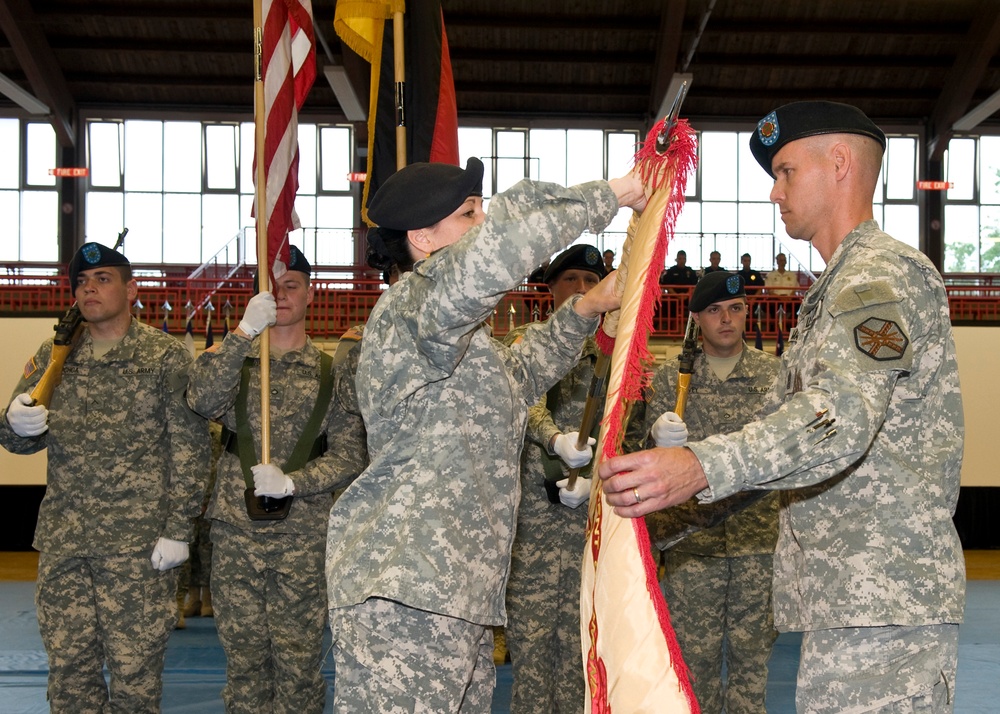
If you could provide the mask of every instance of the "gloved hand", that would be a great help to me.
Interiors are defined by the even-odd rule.
[[[267,327],[276,324],[276,302],[272,293],[266,291],[257,294],[249,301],[238,328],[252,339],[258,335]]]
[[[154,548],[150,559],[153,567],[162,572],[178,566],[185,562],[189,556],[189,546],[186,542],[169,539],[164,537],[159,537]]]
[[[578,477],[575,482],[572,490],[566,488],[569,478],[560,480],[556,484],[559,488],[559,498],[561,503],[570,508],[576,508],[589,500],[591,489],[591,479]]]
[[[688,431],[685,423],[676,413],[669,411],[661,415],[654,423],[650,431],[650,435],[653,439],[656,446],[665,448],[685,446],[688,436]]]
[[[294,485],[292,481],[280,468],[273,464],[258,464],[251,467],[254,478],[255,496],[267,496],[275,498],[281,498],[292,495],[294,491]]]
[[[592,437],[588,437],[588,446],[582,450],[577,450],[576,445],[578,438],[578,432],[575,431],[563,434],[556,435],[553,445],[553,452],[557,455],[571,468],[579,468],[584,466],[591,461],[593,452],[591,447],[596,444],[596,440]]]
[[[32,406],[33,399],[28,392],[16,396],[8,408],[6,418],[15,434],[21,437],[33,437],[44,433],[48,428],[47,420],[48,416],[48,409],[42,405]]]

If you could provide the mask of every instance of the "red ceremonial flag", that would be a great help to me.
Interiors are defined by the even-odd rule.
[[[393,12],[404,11],[404,29],[405,79],[403,97],[407,163],[428,162],[459,164],[457,108],[452,71],[440,0],[338,0],[334,24],[337,33],[346,44],[372,65],[368,128],[369,132],[367,173],[363,198],[363,216],[366,222],[369,199],[386,179],[396,171],[396,128],[398,121],[395,97]]]
[[[286,271],[289,260],[288,232],[301,227],[293,206],[298,186],[298,145],[297,136],[298,114],[315,79],[316,73],[315,42],[313,27],[311,0],[262,0],[263,34],[263,66],[265,133],[266,215],[268,253],[267,262],[276,278]]]

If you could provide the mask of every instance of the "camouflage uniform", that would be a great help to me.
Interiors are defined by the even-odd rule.
[[[180,341],[133,319],[124,337],[103,356],[95,359],[89,329],[66,361],[61,382],[52,395],[47,432],[35,437],[19,437],[8,427],[5,410],[0,416],[0,444],[15,454],[48,450],[47,490],[39,511],[34,547],[40,551],[36,604],[40,630],[49,658],[48,698],[52,712],[159,712],[165,648],[176,619],[177,568],[162,573],[153,568],[149,558],[159,537],[190,542],[207,474],[209,452],[207,425],[183,402],[190,357]],[[50,360],[52,339],[41,345],[14,391],[15,395],[32,390]],[[104,663],[110,672],[110,701],[102,670]]]
[[[554,470],[562,474],[561,459],[547,454],[548,445],[554,435],[579,430],[598,352],[595,339],[587,338],[580,361],[556,386],[558,397],[550,406],[548,395],[529,409],[525,445],[522,455],[520,475],[521,493],[506,601],[508,616],[506,639],[511,654],[514,673],[510,712],[583,712],[584,684],[581,660],[580,611],[579,602],[581,555],[585,540],[587,509],[585,505],[575,509],[548,501],[544,460],[557,464]],[[525,325],[509,333],[504,342],[510,344],[532,327]],[[590,478],[589,466],[580,472],[582,477]]]
[[[874,221],[865,221],[848,234],[804,299],[797,328],[789,338],[774,395],[782,403],[774,413],[734,434],[714,436],[689,446],[703,465],[710,487],[700,497],[714,501],[746,488],[783,489],[774,580],[774,619],[778,630],[804,630],[816,649],[800,666],[800,711],[848,711],[852,700],[861,707],[877,698],[846,693],[840,702],[809,700],[809,681],[822,681],[824,668],[835,665],[836,646],[825,646],[818,630],[868,628],[872,650],[885,649],[878,638],[889,628],[906,641],[939,639],[934,626],[947,625],[956,637],[964,606],[965,577],[962,549],[952,521],[959,490],[964,425],[962,406],[947,297],[939,273],[924,255],[881,232]],[[841,683],[853,693],[873,686],[880,702],[902,701],[935,688],[953,688],[955,661],[946,640],[937,666],[908,669],[905,676],[871,670],[864,659],[851,657],[841,672],[858,679]]]
[[[358,605],[373,597],[390,599],[414,609],[462,620],[469,631],[462,667],[448,668],[451,693],[473,686],[486,688],[466,696],[488,702],[493,683],[491,626],[505,622],[504,596],[519,493],[517,472],[529,405],[534,404],[578,360],[584,340],[598,323],[575,314],[573,298],[517,346],[506,348],[491,338],[485,323],[501,297],[547,257],[573,241],[583,230],[599,231],[614,217],[619,205],[606,181],[569,188],[523,180],[511,189],[492,198],[484,223],[418,264],[378,300],[365,330],[356,383],[367,430],[371,465],[345,492],[331,513],[327,568],[336,668],[343,672],[356,663],[369,669],[369,688],[392,687],[397,666],[374,655],[376,645],[349,639],[345,629]],[[412,687],[413,707],[425,706],[423,696],[442,677],[440,664],[432,655],[407,664],[416,668],[415,681],[428,685]],[[335,707],[354,712],[366,707],[337,688]],[[489,639],[491,649],[485,661],[480,657],[480,642]],[[489,667],[489,676],[480,676],[479,667]]]
[[[772,559],[778,532],[778,494],[770,494],[719,525],[694,534],[664,552],[666,574],[661,583],[674,630],[692,676],[694,689],[702,712],[765,712],[767,664],[776,635],[773,625],[771,598]],[[691,441],[710,435],[735,431],[757,416],[780,368],[778,359],[745,345],[738,361],[726,381],[719,380],[704,352],[696,356],[684,418]],[[679,359],[673,358],[657,371],[645,400],[633,406],[634,422],[643,443],[658,416],[675,408]],[[693,500],[670,510],[720,511],[719,505],[699,505]],[[656,542],[656,513],[646,518],[652,536]],[[723,660],[726,664],[725,682],[723,678]]]
[[[213,595],[218,631],[227,655],[227,684],[222,693],[228,712],[322,712],[327,684],[321,675],[322,643],[326,614],[323,569],[325,546],[324,535],[334,489],[346,485],[364,466],[365,451],[362,420],[347,413],[343,405],[352,387],[339,370],[335,370],[335,390],[319,431],[327,436],[327,453],[288,475],[295,483],[295,496],[285,520],[253,521],[247,515],[244,499],[245,482],[238,455],[227,451],[220,456],[216,488],[207,514],[213,521]],[[231,432],[237,430],[235,405],[244,358],[252,358],[247,405],[251,433],[259,440],[260,424],[259,343],[230,333],[217,351],[203,353],[193,365],[188,397],[193,409],[224,424]],[[271,461],[281,467],[289,457],[315,406],[320,384],[320,352],[308,339],[306,346],[270,360]],[[259,459],[260,442],[253,444]]]

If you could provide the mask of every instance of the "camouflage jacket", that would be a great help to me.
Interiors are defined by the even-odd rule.
[[[958,623],[963,615],[965,583],[963,554],[952,519],[959,491],[964,429],[961,395],[947,297],[940,274],[924,255],[881,232],[873,220],[858,225],[842,242],[819,279],[805,295],[797,328],[790,334],[775,390],[782,403],[773,413],[733,434],[714,436],[688,446],[700,459],[711,487],[701,496],[716,500],[747,488],[783,489],[779,537],[775,558],[774,606],[776,627],[783,630]]]
[[[518,467],[528,409],[578,360],[583,341],[598,325],[575,314],[573,299],[518,345],[508,348],[493,339],[484,323],[500,299],[548,256],[573,242],[583,230],[600,231],[614,216],[619,206],[606,181],[569,188],[526,180],[492,198],[485,221],[456,242],[425,259],[380,297],[365,327],[356,383],[368,434],[371,465],[345,492],[331,513],[327,558],[330,607],[347,607],[377,595],[417,608],[486,625],[504,623],[504,596],[519,493]]]
[[[743,351],[730,376],[722,382],[712,369],[704,353],[699,353],[695,360],[684,417],[691,442],[713,434],[723,434],[735,431],[759,415],[779,369],[779,359],[745,345]],[[678,551],[707,556],[735,556],[769,554],[774,551],[778,528],[778,494],[769,494],[765,499],[754,498],[753,504],[729,517],[719,525],[693,534],[673,547]],[[633,405],[630,433],[638,432],[625,448],[629,451],[654,445],[647,437],[658,416],[675,408],[678,376],[678,357],[664,363],[657,371],[643,401]],[[695,499],[670,509],[650,515],[646,520],[654,544],[660,545],[663,537],[658,534],[673,519],[687,521],[696,518],[690,511],[728,511],[741,496],[736,494],[720,504],[698,504]]]
[[[271,521],[251,521],[247,514],[243,495],[246,485],[238,455],[227,451],[222,454],[217,471],[216,487],[208,513],[209,517],[249,531],[275,533],[320,534],[325,532],[334,490],[346,486],[366,465],[364,427],[360,418],[349,413],[343,402],[353,394],[353,385],[343,377],[342,368],[334,368],[334,391],[319,432],[326,435],[327,452],[298,470],[287,473],[294,483],[295,495],[287,519]],[[237,430],[235,405],[244,358],[251,357],[251,363],[247,410],[258,464],[260,455],[260,393],[259,340],[250,341],[231,332],[224,340],[218,350],[201,354],[193,365],[188,397],[191,407],[207,417],[220,420],[232,433]],[[288,459],[308,421],[317,400],[320,384],[320,351],[308,338],[306,346],[270,360],[271,462],[281,467]]]
[[[559,468],[560,478],[567,474],[560,457],[548,455],[548,445],[554,435],[580,430],[587,393],[593,377],[598,348],[594,338],[587,337],[580,360],[553,389],[558,389],[558,402],[550,405],[548,397],[552,389],[536,404],[529,408],[524,448],[522,452],[520,474],[521,496],[517,522],[516,547],[529,544],[546,543],[549,547],[576,546],[582,551],[585,542],[584,534],[587,517],[586,505],[574,509],[549,501],[545,486],[547,475],[544,461],[546,457]],[[510,344],[541,323],[531,323],[512,330],[505,338],[505,344]],[[581,477],[590,478],[592,469],[590,463],[579,472]],[[597,416],[599,421],[602,413],[599,409]]]
[[[22,438],[13,433],[6,420],[6,409],[0,417],[0,443],[13,453],[31,453],[47,448],[47,488],[39,513],[34,542],[37,550],[64,556],[101,556],[151,550],[159,536],[190,542],[209,473],[210,450],[207,423],[187,408],[184,398],[191,358],[180,341],[134,319],[123,339],[102,357],[95,359],[89,329],[65,362],[61,382],[53,393],[49,413],[49,429],[38,437]],[[42,343],[15,389],[15,395],[32,390],[50,361],[52,339]]]

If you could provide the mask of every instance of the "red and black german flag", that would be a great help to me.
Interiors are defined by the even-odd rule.
[[[373,65],[368,126],[368,159],[363,201],[363,216],[366,220],[369,199],[386,179],[396,171],[396,128],[402,121],[406,128],[406,163],[430,161],[459,165],[457,129],[457,108],[452,71],[440,0],[384,0],[372,2],[353,0],[338,0],[335,28],[344,43]],[[397,89],[394,72],[394,43],[393,12],[403,9],[405,68],[401,114],[397,108]]]

